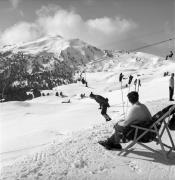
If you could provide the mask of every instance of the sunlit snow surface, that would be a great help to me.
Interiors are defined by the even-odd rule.
[[[136,77],[141,79],[142,84],[139,91],[140,97],[140,101],[144,102],[164,99],[168,99],[168,81],[169,77],[163,77],[164,71],[175,72],[175,63],[173,61],[164,61],[155,56],[142,53],[138,53],[137,55],[147,60],[142,67],[138,62],[137,66],[134,58],[130,55],[126,54],[120,57],[120,63],[115,63],[107,68],[107,71],[103,68],[109,64],[106,62],[100,66],[99,63],[97,68],[102,68],[103,72],[92,72],[91,67],[87,68],[86,79],[88,82],[88,88],[83,85],[79,82],[75,84],[65,85],[55,88],[51,91],[46,91],[50,93],[49,96],[40,97],[32,100],[21,102],[6,102],[0,104],[0,125],[1,131],[0,136],[0,156],[2,165],[11,164],[17,159],[40,150],[44,147],[56,141],[57,143],[63,141],[67,138],[72,136],[71,133],[82,130],[87,133],[87,130],[99,125],[105,123],[105,119],[101,116],[98,104],[93,100],[89,98],[90,91],[91,92],[107,97],[111,106],[108,110],[108,113],[111,118],[113,123],[117,122],[117,121],[123,113],[122,104],[122,93],[123,92],[125,107],[125,113],[127,110],[127,101],[126,96],[129,91],[129,89],[124,87],[128,81],[128,79],[123,81],[123,90],[121,91],[121,87],[118,78],[120,71],[127,77],[131,74],[136,78]],[[128,161],[128,167],[137,166],[138,161]],[[61,92],[68,97],[63,98],[55,96],[56,91]],[[80,97],[81,92],[86,94],[86,98],[82,99]],[[67,101],[69,98],[72,103],[62,103],[63,101]],[[134,90],[134,86],[132,82],[130,90]],[[132,163],[136,163],[133,166]]]

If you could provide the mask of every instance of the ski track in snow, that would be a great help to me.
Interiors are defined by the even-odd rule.
[[[118,156],[119,151],[109,151],[97,143],[100,139],[101,140],[105,139],[111,135],[113,131],[113,122],[108,123],[104,123],[101,125],[96,125],[92,129],[80,132],[75,132],[63,142],[59,142],[55,141],[47,147],[42,150],[37,152],[32,155],[29,155],[2,169],[1,179],[5,180],[8,179],[52,179],[78,179],[116,179],[116,177],[120,177],[117,179],[127,179],[127,178],[139,180],[141,179],[150,180],[158,179],[157,178],[162,179],[166,177],[170,180],[174,180],[173,179],[175,172],[175,167],[171,165],[160,165],[162,164],[136,159],[140,158],[132,155],[128,157]],[[153,105],[153,109],[156,109],[156,101]],[[161,176],[160,178],[159,173]]]
[[[155,163],[152,161],[148,163],[147,161],[137,159],[137,156],[131,157],[133,158],[127,157],[118,156],[118,151],[109,151],[104,148],[97,143],[100,140],[106,139],[112,134],[114,122],[110,122],[95,126],[91,129],[74,133],[63,142],[59,142],[55,139],[52,144],[51,144],[39,151],[18,160],[13,164],[2,168],[1,175],[1,179],[5,180],[8,179],[76,179],[115,179],[117,175],[121,179],[127,179],[129,178],[138,180],[141,178],[147,180],[153,180],[158,178],[164,180],[160,176],[166,177],[171,180],[175,177],[175,168],[172,164],[167,166],[163,164]],[[157,104],[162,107],[166,107],[167,103],[164,99],[161,103],[158,101],[150,102],[146,103],[151,107],[152,113],[157,112]],[[127,172],[128,176],[125,172]]]

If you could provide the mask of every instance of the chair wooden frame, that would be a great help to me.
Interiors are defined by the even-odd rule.
[[[128,150],[133,147],[136,144],[138,144],[149,150],[157,153],[157,152],[162,154],[165,159],[168,159],[169,154],[174,150],[175,150],[175,146],[170,131],[168,127],[168,123],[170,119],[172,111],[174,111],[175,109],[175,105],[173,105],[167,112],[154,122],[153,123],[149,128],[146,128],[135,125],[131,125],[135,130],[134,138],[131,143],[124,148],[118,155],[122,155],[122,153],[125,157],[130,151]],[[156,133],[156,137],[152,140],[154,141],[158,144],[159,144],[161,148],[161,152],[157,151],[141,142],[139,142],[140,139],[149,132],[153,132]],[[165,131],[167,132],[171,145],[167,145],[167,144],[162,142],[162,137]],[[162,123],[163,125],[159,130],[157,127],[158,123],[159,124]],[[143,130],[143,134],[142,132],[138,137],[138,129]],[[167,152],[165,151],[165,147],[169,149],[169,151]]]

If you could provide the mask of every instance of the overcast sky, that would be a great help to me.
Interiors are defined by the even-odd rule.
[[[121,49],[130,50],[149,44],[175,37],[175,0],[0,0],[0,44],[11,44],[31,41],[43,36],[59,34],[65,38],[78,38],[98,47],[108,49]],[[170,41],[172,42],[163,44],[142,50],[147,52],[164,56],[167,53],[174,48],[175,52],[175,41]]]

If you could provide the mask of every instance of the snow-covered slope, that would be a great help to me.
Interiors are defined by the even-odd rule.
[[[118,120],[122,112],[122,105],[121,90],[116,90],[111,92],[103,91],[98,93],[109,98],[109,102],[111,106],[107,111],[113,121],[107,123],[101,115],[96,102],[88,97],[81,99],[79,93],[85,93],[87,97],[91,91],[95,92],[99,91],[97,84],[90,81],[91,88],[85,88],[81,83],[61,86],[54,90],[63,92],[68,97],[64,98],[54,96],[56,91],[50,92],[50,96],[41,97],[25,102],[8,102],[0,104],[0,114],[1,140],[1,148],[0,159],[2,168],[0,178],[5,180],[16,179],[76,179],[100,179],[104,180],[109,179],[125,179],[137,180],[142,179],[148,179],[152,180],[159,179],[167,179],[163,176],[167,176],[171,180],[175,179],[174,155],[171,155],[170,161],[164,161],[158,153],[152,153],[137,145],[133,152],[126,157],[119,157],[117,151],[108,151],[98,144],[98,140],[103,140],[110,136],[113,132],[113,126]],[[153,114],[171,103],[167,99],[168,77],[160,77],[159,79],[143,84],[140,90],[140,101],[146,103]],[[160,148],[152,142],[148,145],[157,150]],[[125,104],[127,103],[126,96],[128,89],[123,90]],[[67,104],[61,102],[71,98],[71,103]],[[102,73],[94,75],[100,79]],[[74,131],[73,135],[72,133],[65,133]],[[175,135],[172,131],[173,139]],[[166,141],[167,136],[163,137]],[[123,148],[127,145],[122,144]],[[133,85],[130,90],[133,90]],[[125,105],[125,112],[127,108]]]
[[[44,92],[49,93],[49,96],[44,96],[23,102],[6,102],[0,104],[0,127],[1,131],[0,144],[0,162],[4,167],[2,170],[2,178],[5,179],[108,179],[138,179],[165,179],[166,176],[173,180],[175,176],[174,162],[173,158],[168,164],[155,154],[150,153],[139,147],[136,147],[137,154],[132,154],[127,157],[119,157],[116,152],[109,152],[99,145],[97,142],[110,136],[113,131],[113,126],[123,114],[121,91],[121,85],[118,81],[119,73],[122,72],[125,78],[123,81],[123,90],[125,109],[125,113],[128,109],[126,96],[129,90],[125,85],[127,84],[129,75],[133,75],[136,78],[140,78],[142,83],[139,93],[141,102],[147,103],[153,114],[171,103],[168,100],[168,81],[169,77],[163,77],[163,72],[175,72],[175,62],[172,60],[165,61],[163,58],[152,55],[139,52],[133,53],[112,51],[112,56],[106,55],[104,51],[92,47],[78,40],[70,40],[66,42],[60,37],[56,37],[63,43],[57,46],[53,39],[53,45],[47,37],[24,45],[23,52],[31,52],[42,55],[44,57],[51,53],[55,53],[55,48],[61,46],[61,51],[56,51],[65,61],[74,60],[69,58],[71,55],[81,57],[91,52],[94,58],[95,63],[89,62],[86,66],[82,66],[82,70],[86,72],[82,74],[88,82],[89,87],[85,87],[81,82],[56,87],[52,90]],[[111,122],[106,123],[98,108],[97,103],[88,97],[91,91],[108,98],[111,106],[108,110],[108,114],[112,118]],[[64,98],[55,96],[55,93],[62,91],[65,96]],[[80,99],[80,93],[86,93],[86,98]],[[133,82],[130,87],[130,91],[135,89]],[[155,148],[155,144],[151,143],[151,147]],[[67,101],[70,98],[70,103],[62,103]],[[43,48],[47,49],[47,52],[43,52]],[[47,63],[39,59],[38,62]],[[52,62],[57,59],[52,58]],[[8,163],[13,165],[6,166]]]
[[[128,70],[130,69],[132,71],[140,69],[158,68],[165,65],[171,64],[172,61],[169,60],[167,61],[161,57],[154,55],[141,52],[125,52],[123,53],[114,51],[113,53],[113,57],[106,57],[100,58],[95,60],[95,62],[89,63],[89,67],[88,67],[87,71],[102,71],[121,70]]]

